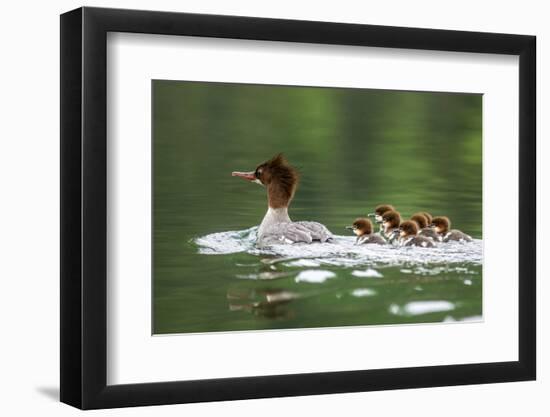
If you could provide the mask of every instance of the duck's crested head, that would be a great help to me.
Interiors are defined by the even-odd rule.
[[[444,216],[439,216],[432,219],[432,224],[435,228],[435,231],[440,234],[443,234],[447,233],[451,226],[451,223],[448,217]]]
[[[356,235],[359,236],[368,235],[372,233],[372,230],[373,226],[371,221],[367,218],[360,217],[362,218],[356,218],[351,227],[351,228]]]
[[[419,230],[418,225],[415,221],[411,220],[410,220],[403,222],[400,227],[401,231],[401,233],[400,233],[402,237],[415,236],[418,232]]]
[[[399,213],[394,210],[390,210],[385,212],[382,215],[382,222],[386,230],[388,229],[400,227],[399,226],[401,223],[401,217]]]
[[[264,185],[267,186],[276,181],[280,185],[289,190],[294,189],[298,183],[299,177],[298,171],[293,167],[289,163],[283,154],[279,153],[269,160],[257,166],[254,172],[254,176]]]
[[[375,207],[375,215],[381,216],[386,212],[391,211],[395,211],[395,209],[392,205],[386,204],[382,204]]]
[[[427,222],[428,226],[432,223],[433,217],[429,212],[419,212],[421,213],[417,213],[420,214],[424,215],[427,219],[428,223]]]
[[[298,171],[290,165],[282,153],[279,153],[269,160],[258,165],[254,171],[246,172],[232,172],[232,176],[235,176],[263,185],[268,188],[269,206],[273,208],[287,207],[294,194],[298,184],[299,176]]]
[[[427,217],[422,213],[417,213],[412,216],[411,216],[410,220],[415,221],[418,225],[419,228],[422,229],[426,228],[430,223]]]
[[[382,216],[385,212],[389,211],[393,211],[395,210],[393,206],[388,204],[383,204],[376,206],[374,213],[370,213],[369,212],[368,217],[374,217],[376,223],[382,223]]]

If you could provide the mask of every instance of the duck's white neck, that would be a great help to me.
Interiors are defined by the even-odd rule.
[[[269,207],[262,221],[258,230],[258,236],[263,235],[268,228],[276,224],[281,223],[287,223],[291,222],[288,213],[288,207],[275,208]]]

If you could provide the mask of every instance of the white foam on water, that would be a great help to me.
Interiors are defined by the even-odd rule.
[[[294,267],[319,267],[320,263],[317,261],[310,259],[300,259],[293,261],[284,263],[285,266]]]
[[[366,297],[376,295],[377,293],[376,291],[368,288],[357,288],[359,289],[355,289],[350,293],[355,297]]]
[[[259,248],[255,245],[257,226],[244,230],[215,233],[199,237],[191,241],[198,246],[198,253],[208,255],[218,255],[240,253],[247,253],[260,256],[267,255],[288,258],[290,266],[317,267],[322,265],[352,268],[370,266],[395,266],[406,265],[407,268],[401,269],[403,273],[416,273],[426,275],[431,275],[447,271],[444,269],[433,269],[434,265],[440,265],[467,263],[481,266],[483,256],[482,251],[483,247],[482,240],[476,239],[472,242],[459,242],[439,243],[433,248],[411,247],[398,247],[379,245],[355,245],[355,236],[335,236],[330,243],[294,244],[278,244],[263,248]],[[454,271],[467,274],[472,273],[467,268],[457,266]],[[417,265],[416,271],[411,265]],[[423,265],[429,268],[420,269]]]
[[[192,240],[195,244],[199,246],[199,253],[209,255],[231,254],[233,253],[246,252],[255,246],[257,226],[243,231],[235,231],[212,233]]]
[[[450,311],[455,309],[455,305],[449,301],[441,300],[435,300],[431,301],[413,301],[408,303],[403,306],[399,306],[395,304],[390,305],[389,310],[390,313],[396,315],[402,315],[409,316],[420,315],[430,313],[439,312]]]
[[[358,277],[369,278],[382,278],[383,276],[382,274],[374,269],[370,268],[366,269],[368,270],[356,270],[352,271],[351,275]]]
[[[331,278],[337,277],[334,272],[323,270],[306,270],[301,272],[295,277],[295,282],[321,283],[322,283]]]

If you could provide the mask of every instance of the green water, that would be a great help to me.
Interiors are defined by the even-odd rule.
[[[417,271],[415,265],[375,266],[383,278],[360,278],[351,273],[358,268],[324,265],[318,269],[335,272],[336,277],[321,283],[296,282],[296,274],[309,268],[288,266],[281,262],[269,263],[274,257],[249,254],[203,255],[192,239],[211,233],[245,229],[259,224],[266,210],[265,188],[230,176],[232,170],[249,170],[279,152],[284,152],[290,162],[299,168],[302,178],[289,212],[293,220],[318,220],[336,234],[345,236],[344,226],[381,203],[392,203],[406,218],[418,210],[451,217],[454,226],[478,239],[482,239],[482,97],[478,95],[325,88],[291,87],[189,82],[153,81],[153,299],[153,333],[174,333],[427,322],[463,319],[482,315],[482,266],[465,263],[438,267],[427,273]],[[411,314],[402,313],[405,305],[419,301],[445,301],[453,304],[453,310]],[[276,279],[261,280],[262,274],[287,273]]]

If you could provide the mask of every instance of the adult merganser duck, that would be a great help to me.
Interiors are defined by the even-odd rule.
[[[432,223],[435,227],[435,231],[441,236],[443,242],[455,241],[470,242],[472,241],[472,238],[468,235],[459,230],[450,230],[451,223],[448,217],[441,216],[433,218]]]
[[[394,210],[384,212],[382,216],[383,235],[388,241],[388,243],[393,243],[398,235],[399,229],[401,222],[401,217],[399,213]]]
[[[404,246],[434,247],[433,241],[429,238],[422,236],[418,235],[419,230],[418,225],[415,221],[409,220],[402,223],[400,227],[399,246]]]
[[[432,217],[428,213],[417,213],[411,216],[410,220],[414,221],[418,224],[419,228],[418,235],[433,239],[433,240],[438,242],[441,241],[441,236],[437,233],[433,227],[429,227]],[[428,217],[426,214],[428,214],[429,218]]]
[[[290,165],[281,153],[271,159],[257,166],[255,170],[250,172],[232,172],[232,176],[236,176],[267,187],[268,209],[259,227],[257,234],[257,246],[285,243],[310,243],[314,241],[327,242],[332,238],[331,232],[322,224],[310,221],[304,221],[292,222],[288,214],[288,208],[296,190],[298,182],[298,172]]]
[[[352,226],[345,227],[353,231],[357,237],[356,244],[386,244],[386,241],[380,235],[371,233],[373,226],[371,221],[366,218],[358,218],[353,222]]]

